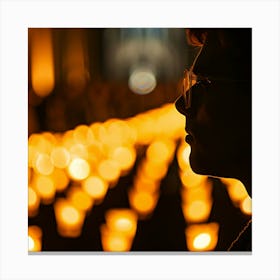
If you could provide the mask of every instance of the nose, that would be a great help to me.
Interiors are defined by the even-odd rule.
[[[179,96],[175,102],[175,106],[178,112],[184,115],[186,115],[187,111],[186,113],[185,102],[184,98],[181,94],[181,96]]]

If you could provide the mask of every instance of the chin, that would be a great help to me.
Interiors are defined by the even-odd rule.
[[[225,170],[225,166],[219,166],[214,162],[209,159],[204,157],[200,157],[195,155],[191,153],[190,156],[190,166],[194,173],[201,175],[203,175],[215,177],[225,177],[228,172]]]

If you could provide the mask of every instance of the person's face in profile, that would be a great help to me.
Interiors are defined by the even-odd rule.
[[[246,67],[251,69],[249,65],[243,66],[244,61],[240,58],[245,55],[240,56],[242,49],[242,41],[238,46],[219,41],[217,35],[209,34],[194,64],[191,69],[195,75],[201,75],[196,84],[191,87],[191,94],[190,103],[186,107],[186,102],[182,95],[176,102],[176,107],[179,112],[186,116],[186,130],[188,135],[185,140],[191,145],[190,163],[193,171],[200,174],[224,177],[230,177],[242,180],[246,173],[251,172],[251,75],[250,71],[243,71]],[[247,56],[252,56],[249,52]]]

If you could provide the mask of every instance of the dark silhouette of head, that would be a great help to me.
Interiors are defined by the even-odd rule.
[[[186,96],[182,95],[176,101],[176,109],[186,117],[186,130],[188,135],[185,140],[191,145],[190,163],[194,173],[222,177],[236,178],[243,182],[250,196],[251,194],[251,121],[252,106],[251,71],[252,58],[251,51],[251,28],[227,28],[223,29],[187,29],[187,36],[189,43],[198,47],[198,54],[189,72],[189,88],[184,89],[191,103],[186,106]]]

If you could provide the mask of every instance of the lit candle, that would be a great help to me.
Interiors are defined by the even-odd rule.
[[[42,245],[42,230],[37,226],[29,226],[28,229],[28,251],[31,252],[36,252],[41,251]]]
[[[32,86],[35,93],[39,96],[44,97],[50,94],[54,87],[55,82],[54,67],[54,62],[52,41],[52,37],[51,30],[47,28],[43,28],[37,29],[31,29],[30,37],[31,41],[31,76]]]
[[[37,215],[39,206],[40,204],[40,198],[37,194],[35,190],[31,187],[28,187],[28,215],[29,217],[33,217]]]
[[[137,216],[135,212],[133,210],[129,209],[111,209],[106,212],[105,217],[107,225],[110,230],[120,232],[124,234],[129,237],[134,238],[135,232],[136,234],[137,222]]]
[[[61,236],[70,237],[78,237],[81,233],[84,220],[86,214],[75,207],[68,201],[64,199],[59,199],[55,202],[54,206],[55,214],[57,225],[57,229],[59,233]]]
[[[207,224],[199,224],[191,225],[187,227],[185,232],[186,236],[187,246],[190,251],[210,251],[214,250],[216,246],[218,241],[218,237],[219,225],[218,223],[209,223]]]
[[[106,224],[102,224],[100,228],[102,246],[104,251],[117,252],[122,252],[129,251],[131,247],[132,242],[133,241],[121,232],[115,231],[110,230]]]

